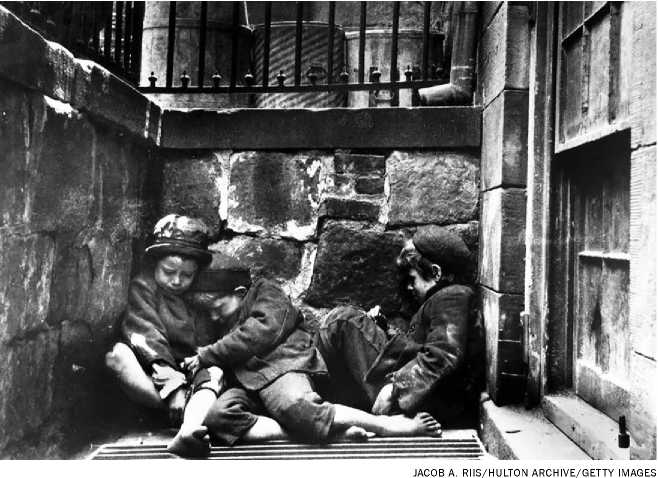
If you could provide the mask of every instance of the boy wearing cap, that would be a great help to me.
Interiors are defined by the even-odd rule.
[[[180,365],[183,358],[194,353],[201,338],[196,324],[200,318],[184,297],[196,278],[199,270],[209,264],[212,257],[207,249],[208,235],[206,225],[197,219],[171,214],[161,219],[154,228],[154,243],[145,250],[153,264],[131,280],[129,291],[128,302],[120,327],[121,341],[106,355],[106,364],[128,396],[137,403],[152,408],[168,408],[171,424],[181,424],[181,428],[169,447],[171,452],[188,455],[203,454],[207,446],[207,433],[199,428],[209,408],[220,392],[222,381],[222,370],[216,367],[205,368],[192,375],[186,375]]]
[[[407,333],[390,336],[363,311],[354,307],[340,307],[331,311],[322,324],[317,337],[318,347],[327,365],[334,390],[340,390],[341,398],[378,414],[402,413],[412,415],[421,411],[427,411],[445,426],[462,426],[466,423],[471,424],[465,411],[465,405],[470,405],[477,394],[473,384],[474,374],[466,357],[467,351],[479,347],[479,332],[473,291],[469,286],[454,284],[455,279],[468,263],[469,250],[459,237],[446,229],[436,226],[426,226],[418,229],[413,238],[402,250],[397,259],[397,264],[406,282],[405,288],[413,294],[420,307],[411,319]]]
[[[226,389],[213,404],[204,422],[213,438],[230,446],[239,440],[248,441],[291,437],[305,441],[322,442],[337,438],[366,439],[373,434],[388,435],[426,435],[435,436],[441,431],[438,424],[429,414],[420,414],[412,418],[400,416],[376,416],[361,410],[326,402],[316,393],[313,378],[326,373],[325,363],[314,345],[312,332],[306,328],[302,314],[278,285],[266,279],[260,279],[250,286],[248,269],[235,264],[218,265],[216,259],[213,263],[214,270],[207,270],[202,273],[196,286],[197,290],[206,288],[213,303],[216,318],[225,328],[225,334],[215,343],[199,348],[197,354],[184,360],[187,369],[192,372],[200,367],[219,366],[226,372]]]

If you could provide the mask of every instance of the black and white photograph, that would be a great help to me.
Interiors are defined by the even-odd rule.
[[[398,476],[406,478],[656,478],[658,397],[657,347],[656,2],[635,1],[0,1],[0,473],[7,463],[41,465],[41,473],[54,474],[60,462],[85,464],[85,475],[104,469],[109,475],[222,473],[226,476]],[[586,460],[608,460],[605,469]]]

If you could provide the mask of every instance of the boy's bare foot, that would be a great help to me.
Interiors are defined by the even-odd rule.
[[[350,426],[350,427],[340,432],[338,432],[335,438],[339,440],[360,441],[366,441],[370,438],[375,436],[375,432],[370,432],[361,427],[357,426]]]
[[[187,458],[203,458],[208,456],[210,452],[210,448],[208,430],[204,425],[200,427],[188,430],[181,429],[166,448],[170,453]]]
[[[379,432],[385,436],[421,436],[440,437],[442,433],[440,424],[429,414],[425,412],[420,412],[413,418],[408,418],[403,415],[385,416],[379,416],[382,420],[382,428]]]

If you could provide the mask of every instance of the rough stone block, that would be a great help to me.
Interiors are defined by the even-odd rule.
[[[239,236],[227,241],[223,241],[213,244],[209,249],[237,258],[249,266],[252,274],[252,279],[263,277],[271,279],[287,280],[292,279],[298,275],[300,271],[303,252],[303,247],[295,241],[247,237],[249,236]]]
[[[34,142],[30,145],[29,163],[27,166],[30,176],[27,187],[31,196],[29,216],[33,230],[79,230],[82,226],[90,222],[92,215],[95,134],[92,126],[82,115],[67,104],[45,97],[35,97],[32,103],[32,110],[35,118],[31,134]]]
[[[632,438],[631,445],[631,459],[656,460],[656,427],[658,396],[656,385],[658,378],[656,371],[656,361],[647,358],[634,352],[631,357],[631,404],[630,417],[628,421],[630,434]]]
[[[92,261],[89,249],[86,245],[80,243],[71,237],[62,235],[55,238],[55,254],[50,292],[49,312],[47,322],[52,325],[67,321],[85,320],[89,303],[90,289],[92,285],[93,275]]]
[[[125,130],[139,139],[149,139],[151,104],[149,100],[133,87],[95,62],[75,59],[75,86],[71,102],[74,107],[91,115],[111,123],[115,126]],[[154,121],[159,121],[159,117],[156,113]]]
[[[324,163],[330,159],[316,152],[292,153],[242,152],[231,155],[228,213],[228,229],[241,233],[263,233],[302,240],[313,237],[316,231],[321,192],[324,186]]]
[[[3,171],[0,175],[0,226],[7,226],[18,225],[24,221],[25,215],[27,192],[27,180],[29,176],[28,163],[28,153],[30,133],[30,125],[29,121],[30,107],[28,95],[23,89],[19,88],[13,83],[0,80],[0,89],[3,93],[0,97],[0,142],[2,149],[0,156]]]
[[[221,221],[226,218],[229,175],[229,154],[221,152],[208,153],[202,152],[186,152],[172,151],[164,154],[163,184],[161,210],[163,214],[173,213],[184,214],[202,218],[211,229],[211,236],[216,237],[221,229]]]
[[[386,156],[359,154],[336,153],[334,160],[334,166],[336,173],[342,174],[346,173],[365,174],[378,174],[383,175],[386,167]]]
[[[383,177],[357,177],[355,181],[355,192],[359,194],[375,195],[384,193],[385,181]]]
[[[478,90],[482,105],[487,106],[503,89],[528,89],[529,83],[529,38],[528,6],[518,3],[504,2],[483,34],[479,44],[478,67],[479,76],[478,81]]]
[[[528,93],[524,91],[505,91],[492,101],[483,113],[483,130],[481,170],[481,189],[486,190],[502,185],[524,187],[526,184],[527,164],[528,128],[527,120],[528,116]]]
[[[657,238],[656,215],[656,148],[653,146],[634,151],[631,156],[631,176],[630,251],[631,255],[630,274],[630,309],[629,313],[632,344],[635,350],[648,357],[656,359],[656,310],[655,303],[656,281],[656,242]]]
[[[0,348],[0,359],[4,365],[0,374],[0,388],[4,391],[0,396],[0,427],[4,430],[11,430],[11,433],[3,433],[0,439],[0,451],[11,441],[20,442],[26,435],[35,433],[47,418],[52,414],[53,392],[53,366],[58,350],[59,331],[46,331],[37,335],[27,342],[18,342],[12,346]]]
[[[328,196],[323,198],[322,205],[320,209],[320,216],[343,219],[365,220],[370,221],[376,221],[380,214],[380,210],[381,202],[368,199],[350,198]]]
[[[624,8],[630,8],[633,16],[632,79],[630,104],[631,122],[631,141],[633,149],[639,145],[648,145],[656,142],[656,104],[651,99],[656,97],[656,55],[651,53],[655,52],[656,36],[656,13],[651,4],[624,4]],[[636,68],[636,65],[642,65],[642,68]]]
[[[479,159],[474,155],[464,152],[428,152],[420,151],[406,152],[396,151],[387,159],[387,173],[389,177],[390,192],[389,197],[389,225],[405,225],[435,223],[440,224],[463,223],[476,218],[478,211],[478,169]]]
[[[20,336],[44,325],[48,314],[53,263],[54,259],[54,243],[49,237],[40,235],[18,236],[9,236],[3,232],[0,237],[0,301],[0,342],[9,340]]]
[[[306,302],[315,307],[333,307],[347,302],[367,309],[380,304],[384,313],[390,313],[399,311],[400,301],[397,284],[397,272],[394,260],[403,245],[404,239],[402,232],[384,232],[375,227],[352,221],[328,221],[321,233],[310,287],[306,296]]]
[[[516,293],[522,293],[524,284],[525,234],[525,190],[515,188],[503,189],[499,188],[482,194],[481,228],[479,264],[479,283],[499,292]]]
[[[75,68],[73,55],[59,44],[47,41],[6,9],[0,6],[0,77],[7,79],[61,101],[67,102],[71,100]]]

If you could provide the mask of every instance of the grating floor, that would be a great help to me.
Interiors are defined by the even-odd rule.
[[[441,438],[412,437],[404,438],[373,438],[366,442],[339,442],[326,445],[316,445],[300,444],[287,441],[273,441],[265,443],[238,445],[232,447],[212,446],[209,460],[247,460],[334,459],[412,458],[475,459],[483,459],[486,453],[474,430],[445,430]],[[115,443],[101,445],[89,458],[95,460],[164,459],[178,458],[166,451],[166,444],[169,440],[168,436],[151,436],[145,437],[135,436],[122,439]]]

